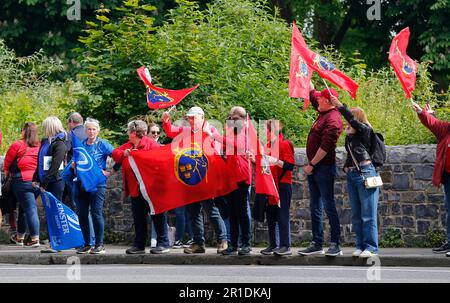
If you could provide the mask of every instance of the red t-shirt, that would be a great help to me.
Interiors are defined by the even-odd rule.
[[[34,147],[28,147],[24,140],[20,140],[13,143],[9,148],[5,156],[4,163],[4,171],[9,173],[11,166],[12,162],[17,158],[17,166],[19,171],[14,173],[20,172],[23,182],[28,182],[32,181],[32,178],[36,169],[38,162],[38,154],[40,146],[39,144]]]

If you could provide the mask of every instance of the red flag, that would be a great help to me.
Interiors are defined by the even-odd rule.
[[[329,61],[325,58],[317,54],[309,49],[304,41],[300,32],[294,23],[295,30],[299,32],[297,34],[301,39],[294,38],[293,43],[308,66],[318,73],[323,78],[327,79],[342,89],[348,92],[353,99],[356,97],[356,92],[359,85],[349,77],[340,71]]]
[[[312,75],[312,71],[305,62],[300,53],[297,43],[294,43],[294,39],[306,45],[294,21],[292,28],[291,51],[290,63],[289,86],[288,84],[289,92],[289,96],[295,98],[304,98],[304,110],[305,112],[309,104],[309,100],[310,82]]]
[[[139,183],[141,193],[148,203],[152,214],[158,214],[178,207],[207,199],[226,195],[237,188],[237,183],[232,172],[228,170],[226,164],[220,155],[216,153],[209,138],[201,133],[179,140],[175,139],[171,144],[149,151],[132,151],[129,161]]]
[[[407,98],[411,98],[411,93],[414,89],[416,84],[416,76],[417,66],[416,62],[409,57],[406,53],[410,32],[408,27],[406,27],[396,35],[392,41],[389,52],[389,61],[393,68],[404,90],[405,94]]]
[[[247,117],[247,123],[248,133],[247,140],[249,140],[248,147],[251,152],[255,155],[256,168],[255,177],[256,175],[255,184],[255,190],[256,194],[263,194],[269,196],[269,204],[274,205],[279,205],[279,194],[271,172],[269,163],[264,152],[264,149],[261,144],[257,135],[256,129],[254,127],[250,119]]]
[[[147,69],[143,66],[138,69],[137,70],[138,75],[144,83],[147,89],[146,93],[148,106],[152,109],[162,109],[170,107],[177,104],[184,98],[199,86],[197,85],[191,88],[186,89],[174,90],[166,89],[157,87],[151,84],[151,79]]]

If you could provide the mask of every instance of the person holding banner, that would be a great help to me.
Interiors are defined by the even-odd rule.
[[[331,96],[331,102],[339,111],[346,120],[348,124],[346,130],[345,147],[347,151],[347,157],[344,166],[344,170],[347,175],[347,182],[349,199],[352,210],[352,228],[356,235],[356,250],[351,254],[355,257],[366,258],[370,258],[378,254],[378,239],[377,208],[380,191],[380,187],[366,188],[365,183],[365,179],[379,175],[370,157],[372,128],[363,109],[357,107],[349,109],[338,100],[336,96]]]
[[[205,208],[210,218],[215,230],[218,242],[217,249],[217,253],[221,253],[228,248],[226,227],[214,199],[209,199],[186,205],[190,216],[193,232],[193,239],[194,243],[191,246],[184,249],[184,253],[188,254],[201,253],[205,253],[204,223],[202,213],[202,208]],[[164,131],[169,138],[186,138],[189,136],[197,136],[202,139],[202,132],[212,137],[217,131],[214,127],[210,126],[208,122],[205,122],[204,115],[204,111],[199,107],[195,106],[190,108],[186,115],[189,122],[190,127],[178,127],[171,124],[169,111],[164,112],[162,118]]]
[[[251,218],[249,199],[249,191],[252,181],[251,166],[246,155],[246,137],[245,126],[247,115],[246,111],[243,107],[237,106],[233,106],[230,111],[226,123],[226,136],[222,137],[218,132],[213,135],[214,139],[222,143],[227,165],[232,172],[237,176],[236,180],[238,188],[226,196],[229,209],[230,231],[230,244],[227,249],[222,252],[223,255],[249,255],[251,252],[251,241],[252,237]],[[240,238],[241,244],[239,249],[239,240]]]
[[[439,187],[442,183],[444,186],[445,198],[445,202],[447,210],[447,242],[441,246],[432,249],[433,252],[438,254],[447,253],[447,256],[450,257],[450,122],[443,121],[438,119],[434,116],[434,112],[428,104],[423,108],[413,101],[412,105],[413,109],[417,114],[422,124],[426,127],[434,134],[438,141],[436,151],[436,158],[432,180],[434,186]]]
[[[39,194],[38,189],[32,186],[32,178],[37,166],[38,151],[40,147],[37,128],[35,124],[31,122],[26,122],[21,132],[22,138],[11,145],[6,153],[4,163],[4,169],[5,175],[12,178],[12,194],[14,194],[20,206],[18,221],[17,233],[11,237],[12,241],[21,246],[25,245],[34,248],[40,246],[39,238],[40,228],[39,218],[36,203],[36,198]],[[24,244],[25,233],[28,227],[30,233],[31,241]]]
[[[340,246],[340,224],[334,196],[334,185],[336,174],[336,154],[335,150],[338,139],[343,129],[343,125],[339,111],[335,107],[330,101],[331,95],[338,97],[338,93],[333,88],[325,89],[320,92],[315,91],[312,82],[310,85],[310,98],[312,106],[320,113],[312,127],[308,136],[306,149],[308,162],[304,169],[308,179],[310,198],[310,206],[312,226],[313,240],[312,244],[307,249],[299,251],[301,255],[324,254],[323,245],[323,203],[328,217],[331,229],[331,239],[330,246],[326,253],[327,256],[332,256],[343,255]]]
[[[97,190],[91,192],[87,192],[80,181],[74,182],[75,192],[75,198],[78,203],[79,210],[78,211],[80,226],[84,236],[85,245],[76,252],[79,254],[85,254],[89,253],[96,254],[102,254],[106,253],[103,241],[104,239],[104,228],[103,207],[105,198],[106,184],[106,178],[101,183],[97,185]],[[112,156],[113,146],[108,142],[98,137],[100,130],[99,120],[88,118],[84,124],[84,128],[87,138],[82,141],[82,145],[91,156],[106,177],[109,177],[111,173],[106,171],[107,158]],[[90,233],[89,218],[91,212],[95,236],[95,247],[91,247],[90,243],[92,236]],[[72,163],[74,169],[77,163]]]
[[[267,217],[269,236],[269,247],[261,251],[262,254],[267,255],[273,254],[281,256],[292,254],[291,247],[290,225],[289,212],[292,195],[292,172],[295,165],[294,148],[292,143],[283,136],[282,132],[283,126],[281,122],[274,119],[266,121],[265,125],[268,141],[266,148],[266,157],[270,164],[270,168],[279,193],[280,201],[280,205],[267,205]]]
[[[60,120],[54,116],[49,116],[43,121],[42,125],[45,138],[41,142],[41,143],[38,155],[38,164],[33,177],[33,187],[39,186],[42,192],[47,191],[51,193],[58,201],[62,201],[65,183],[60,174],[64,167],[64,159],[66,155],[67,149],[65,142],[67,140],[67,136]],[[44,253],[54,253],[58,251],[51,248],[40,251]]]
[[[150,207],[148,203],[142,195],[138,182],[130,164],[128,157],[130,154],[131,150],[150,150],[161,147],[153,138],[146,136],[148,127],[145,121],[139,120],[134,120],[128,123],[128,135],[129,141],[120,147],[113,150],[112,157],[115,162],[122,165],[122,177],[125,191],[125,195],[131,197],[132,210],[135,229],[135,236],[134,245],[130,248],[126,250],[126,254],[144,254],[148,232],[147,217],[150,211]],[[154,254],[161,254],[170,252],[169,247],[167,217],[165,212],[152,216],[157,235],[157,246],[149,251]]]

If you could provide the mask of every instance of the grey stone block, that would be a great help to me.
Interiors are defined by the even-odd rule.
[[[401,224],[403,228],[413,228],[415,224],[415,221],[413,217],[409,216],[403,216],[402,219],[402,224]]]
[[[420,205],[416,205],[415,210],[416,208],[416,218],[419,219],[425,219],[423,218],[430,219],[437,219],[438,215],[438,206],[430,204],[422,204]]]
[[[416,225],[417,223],[417,232],[420,234],[426,234],[426,233],[430,227],[431,223],[429,221],[417,220]]]
[[[413,210],[413,206],[411,205],[402,205],[402,214],[405,215],[409,216],[413,215],[414,211]]]
[[[434,167],[435,166],[429,165],[420,165],[415,168],[415,177],[416,179],[425,180],[431,180],[432,178]]]
[[[394,174],[393,179],[392,188],[394,189],[401,190],[405,190],[409,189],[410,185],[410,179],[409,174],[404,173],[402,174]]]

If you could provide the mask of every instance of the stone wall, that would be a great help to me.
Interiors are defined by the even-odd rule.
[[[378,218],[380,235],[388,229],[399,229],[405,242],[413,243],[417,240],[423,240],[428,229],[445,229],[445,218],[446,214],[443,191],[432,186],[431,180],[435,156],[435,145],[412,145],[408,146],[397,146],[387,147],[388,157],[387,162],[380,170],[384,185],[380,195]],[[106,233],[106,240],[116,242],[131,241],[134,236],[130,202],[123,197],[121,174],[117,174],[108,179],[105,205],[104,209]],[[293,195],[291,210],[291,221],[292,241],[296,243],[311,239],[311,223],[310,218],[308,185],[302,169],[296,167],[294,173]],[[354,243],[354,236],[351,229],[351,211],[347,195],[345,174],[342,170],[345,153],[344,148],[337,148],[337,155],[338,162],[337,179],[335,185],[335,194],[338,211],[341,223],[342,242],[349,243]],[[266,224],[259,223],[254,226],[254,238],[256,242],[267,242],[267,233]],[[295,150],[297,164],[302,164],[305,158],[305,148],[298,148]],[[324,213],[325,225],[325,238],[329,240],[329,229],[328,222]],[[214,239],[212,230],[207,222],[207,238]],[[170,223],[174,226],[174,214],[170,212]]]

